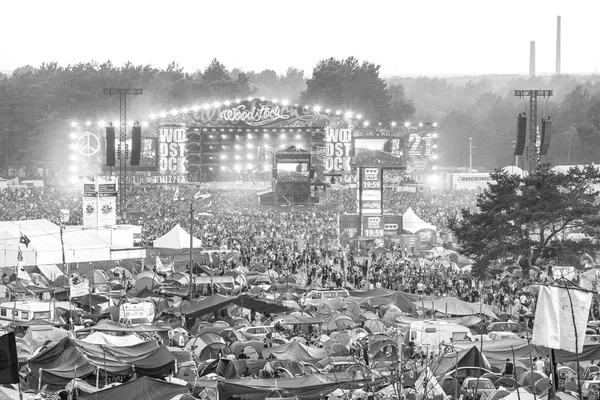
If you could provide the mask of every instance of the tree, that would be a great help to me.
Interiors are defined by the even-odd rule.
[[[478,212],[463,208],[458,216],[449,219],[449,226],[457,239],[462,253],[475,260],[478,273],[485,273],[488,265],[497,262],[513,262],[517,259],[525,260],[525,265],[532,266],[550,255],[557,259],[566,254],[576,254],[581,255],[585,252],[593,253],[600,247],[595,238],[600,231],[600,220],[597,202],[599,193],[593,185],[600,183],[600,170],[593,165],[580,169],[574,168],[563,174],[551,171],[548,164],[542,164],[535,173],[522,177],[497,170],[491,175],[495,183],[491,183],[477,198]],[[585,239],[576,241],[569,238],[566,234],[578,234]]]
[[[339,109],[344,111],[351,110],[361,113],[365,119],[369,119],[381,122],[391,120],[391,97],[387,90],[387,83],[379,77],[380,66],[366,61],[361,64],[356,58],[350,57],[344,60],[339,60],[331,58],[319,62],[313,71],[312,78],[307,81],[307,88],[302,93],[300,100],[302,104],[317,105]]]

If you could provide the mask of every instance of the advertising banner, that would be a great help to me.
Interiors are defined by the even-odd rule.
[[[402,233],[402,215],[384,215],[384,232],[385,236],[400,236]]]
[[[350,162],[351,158],[352,134],[351,129],[340,129],[330,128],[326,130],[325,137],[325,144],[324,173],[336,175],[334,174],[351,173],[351,166]]]
[[[384,238],[384,216],[369,216],[367,217],[363,217],[363,236],[370,238]]]
[[[92,229],[98,227],[98,190],[96,177],[92,176],[93,177],[84,177],[83,182],[83,225],[84,229]]]
[[[185,162],[185,154],[187,137],[186,134],[186,129],[182,127],[165,127],[159,129],[159,172],[168,172],[175,175],[183,175],[186,173]]]
[[[359,202],[359,206],[362,214],[382,214],[382,176],[380,168],[361,168],[361,185],[359,193],[360,195]]]
[[[421,229],[414,234],[418,236],[420,241],[421,247],[425,247],[428,245],[435,245],[436,233],[434,230],[430,229]]]
[[[120,314],[120,322],[128,322],[133,321],[136,323],[149,323],[153,322],[155,315],[155,308],[153,303],[147,302],[143,302],[139,303],[122,303],[119,310]]]
[[[488,184],[494,182],[491,177],[489,173],[454,173],[449,175],[447,179],[448,189],[455,190],[475,190],[480,189],[487,188]]]
[[[117,178],[113,176],[97,176],[98,188],[98,227],[112,226],[116,224],[116,210],[117,188]]]

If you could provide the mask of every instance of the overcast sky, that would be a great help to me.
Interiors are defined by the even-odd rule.
[[[309,75],[318,60],[330,57],[342,58],[353,56],[380,64],[383,75],[487,74],[528,73],[529,41],[536,40],[538,73],[554,72],[556,29],[556,15],[562,15],[562,73],[591,73],[600,68],[599,0],[497,0],[387,0],[310,0],[298,1],[270,0],[154,1],[109,0],[99,1],[30,0],[1,2],[2,22],[0,26],[0,70],[10,70],[29,64],[37,67],[43,62],[57,61],[61,65],[80,62],[110,60],[118,66],[128,61],[164,68],[173,60],[189,72],[204,68],[215,57],[230,69],[235,67],[250,70],[273,69],[282,74],[289,65],[302,69]]]

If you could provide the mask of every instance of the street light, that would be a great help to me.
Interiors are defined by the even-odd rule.
[[[189,290],[190,302],[191,302],[193,298],[194,291],[193,268],[193,221],[194,211],[193,207],[194,203],[198,200],[204,200],[210,198],[212,195],[208,194],[197,192],[193,197],[190,203],[190,233],[189,231],[190,239],[190,244],[189,249],[190,253],[189,268],[190,292]],[[205,215],[208,213],[203,213],[201,214]]]

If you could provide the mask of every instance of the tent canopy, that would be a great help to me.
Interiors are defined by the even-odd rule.
[[[420,230],[424,229],[428,229],[437,230],[437,228],[433,225],[425,222],[417,216],[410,206],[404,214],[402,218],[402,229],[414,234]]]
[[[178,223],[177,225],[164,235],[154,241],[154,247],[157,248],[171,249],[176,250],[189,249],[190,245],[190,234],[183,229]],[[202,241],[194,237],[193,240],[193,248],[202,248]]]
[[[112,400],[117,399],[140,400],[154,400],[171,399],[177,395],[186,394],[188,390],[187,386],[183,386],[160,380],[146,377],[142,377],[118,386],[113,387],[93,393],[77,397],[78,399],[85,400]]]

